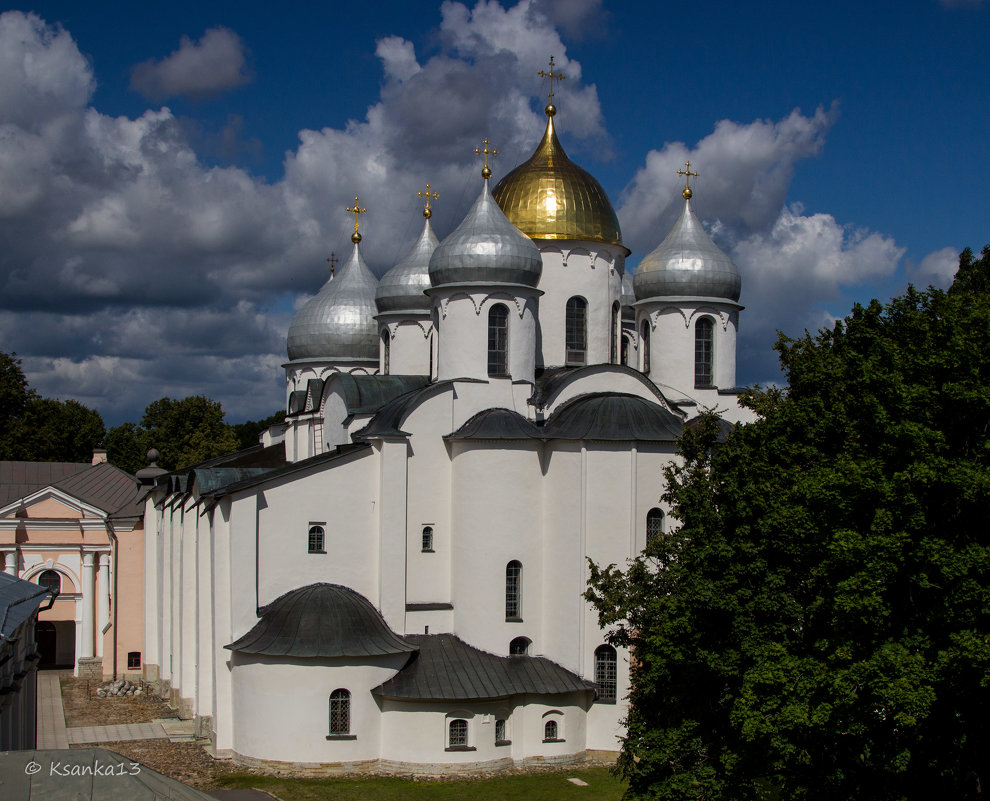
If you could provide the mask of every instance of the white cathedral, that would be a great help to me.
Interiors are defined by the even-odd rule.
[[[479,197],[458,227],[440,243],[431,228],[429,185],[422,233],[405,257],[378,281],[362,258],[356,215],[351,256],[296,316],[288,333],[286,419],[254,448],[161,477],[146,501],[145,670],[220,755],[250,764],[318,771],[391,769],[445,773],[579,759],[618,751],[629,686],[629,653],[608,645],[594,609],[584,600],[589,561],[622,565],[667,526],[661,470],[676,458],[676,440],[685,424],[704,409],[719,409],[728,423],[749,419],[736,402],[735,355],[741,278],[733,262],[711,241],[691,207],[690,164],[683,211],[667,237],[629,277],[617,217],[599,182],[567,158],[555,134],[552,102],[544,136],[533,156],[489,189],[488,142]]]

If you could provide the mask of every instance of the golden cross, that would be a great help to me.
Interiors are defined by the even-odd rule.
[[[334,252],[332,252],[329,257],[325,260],[331,264],[330,271],[331,276],[333,276],[335,269],[336,264],[339,263],[339,259],[336,257]]]
[[[344,211],[355,214],[354,232],[351,238],[353,242],[357,243],[361,241],[361,236],[359,232],[359,215],[363,213],[367,213],[367,209],[360,207],[359,198],[356,194],[354,201],[354,206],[346,208]]]
[[[539,77],[548,78],[550,82],[549,95],[548,95],[550,104],[552,104],[554,94],[553,91],[553,83],[554,79],[559,81],[565,79],[566,76],[562,73],[554,73],[554,57],[551,55],[549,64],[550,68],[549,72],[541,70],[538,73]]]
[[[686,199],[690,199],[693,194],[689,184],[690,182],[690,177],[698,177],[698,173],[690,171],[691,161],[686,161],[685,164],[686,170],[678,170],[676,174],[685,176],[686,180],[686,184],[682,194]]]
[[[498,151],[493,148],[489,149],[490,142],[487,137],[483,140],[484,150],[476,146],[473,153],[484,156],[484,166],[482,172],[482,176],[486,179],[490,177],[492,173],[488,164],[488,157],[490,156],[494,157],[498,155]]]
[[[423,212],[423,216],[428,219],[432,216],[431,208],[430,207],[431,199],[438,199],[438,193],[430,191],[431,187],[430,183],[426,183],[425,187],[426,191],[417,193],[418,198],[426,198],[426,203]]]

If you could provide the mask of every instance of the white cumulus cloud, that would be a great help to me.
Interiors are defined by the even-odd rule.
[[[186,96],[196,99],[210,96],[248,83],[251,79],[246,62],[245,44],[235,32],[221,26],[207,30],[197,43],[183,35],[179,48],[165,58],[148,60],[133,67],[131,75],[131,87],[149,99],[160,100],[177,96]]]

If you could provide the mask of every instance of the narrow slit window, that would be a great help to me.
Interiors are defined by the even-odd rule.
[[[658,537],[662,535],[664,531],[664,514],[662,510],[658,508],[653,508],[647,513],[646,528],[646,544],[648,545]]]
[[[334,736],[345,736],[350,734],[350,692],[345,689],[337,689],[331,693],[329,701],[329,735]]]
[[[519,561],[513,560],[506,565],[505,616],[507,620],[519,620],[521,616],[521,582],[522,566]]]
[[[603,644],[595,650],[595,673],[596,697],[599,702],[615,703],[617,694],[617,653],[611,645]]]
[[[488,376],[493,377],[506,377],[508,373],[507,361],[508,343],[508,308],[502,304],[495,304],[490,308],[488,322]]]
[[[582,297],[572,297],[567,302],[566,306],[565,337],[566,341],[565,364],[569,366],[581,366],[586,364],[587,358],[587,303]]]
[[[422,537],[421,548],[422,552],[433,552],[433,528],[430,526],[424,526],[422,530]]]
[[[650,365],[651,355],[650,350],[651,346],[650,339],[650,328],[648,320],[643,320],[641,327],[641,340],[642,362],[642,372],[648,376],[650,372]]]
[[[696,325],[695,348],[695,387],[713,387],[713,331],[714,327],[711,318],[706,317],[699,320]]]

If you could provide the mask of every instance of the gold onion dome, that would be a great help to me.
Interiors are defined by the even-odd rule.
[[[565,239],[593,241],[622,246],[620,227],[616,215],[605,191],[595,178],[568,158],[556,136],[553,120],[557,109],[550,103],[546,109],[548,120],[544,137],[530,159],[515,168],[498,183],[493,192],[493,196],[505,215],[515,226],[534,239]]]

